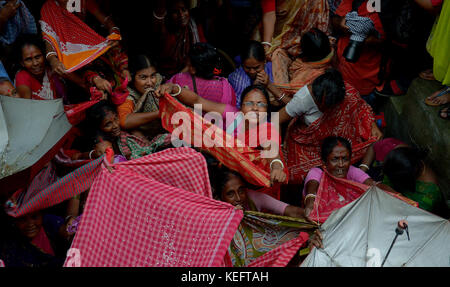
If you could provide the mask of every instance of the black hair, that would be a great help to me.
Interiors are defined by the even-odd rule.
[[[100,138],[105,141],[110,141],[108,142],[114,143],[115,141],[116,140],[109,135],[100,130],[96,130],[91,139],[94,147],[99,142],[98,138]]]
[[[208,165],[208,171],[212,190],[213,198],[217,200],[223,200],[222,193],[228,181],[234,176],[239,178],[245,183],[247,182],[243,178],[238,172],[231,170],[225,166],[218,163],[219,162],[215,162]]]
[[[128,66],[133,82],[137,72],[141,70],[153,67],[156,69],[156,63],[151,58],[146,55],[142,54],[139,54],[134,56],[130,56]]]
[[[425,166],[424,161],[427,153],[411,147],[400,147],[392,150],[385,158],[383,167],[383,171],[390,181],[394,190],[401,193],[408,192],[414,192],[416,189],[416,179],[419,177]]]
[[[316,28],[314,28],[304,34],[301,39],[300,45],[302,53],[301,56],[305,62],[313,62],[318,61],[323,59],[331,53],[331,47],[329,39],[327,35],[323,32]]]
[[[263,86],[259,84],[255,84],[257,85],[252,85],[245,88],[241,95],[241,106],[244,101],[244,99],[251,91],[256,90],[260,91],[264,96],[267,102],[267,121],[270,122],[271,118],[271,114],[272,108],[269,95],[267,89]]]
[[[260,42],[254,40],[250,40],[241,52],[240,54],[241,62],[242,64],[246,60],[250,58],[253,58],[261,62],[265,62],[266,57],[264,47]]]
[[[215,47],[210,44],[206,43],[195,43],[189,51],[189,57],[191,64],[196,70],[196,76],[206,79],[211,79],[215,76],[214,70],[222,68],[221,60],[217,51]]]
[[[316,78],[312,84],[312,90],[313,96],[318,104],[319,108],[324,110],[335,106],[344,100],[346,94],[346,90],[344,82],[341,74],[337,69],[331,68],[327,70],[326,69],[325,73]]]
[[[94,136],[99,129],[103,120],[106,116],[108,112],[113,112],[111,113],[117,114],[116,106],[105,100],[102,100],[91,107],[87,110],[86,115],[86,120],[89,124],[91,129],[91,134]]]
[[[321,158],[323,162],[327,162],[328,158],[328,157],[332,152],[335,147],[339,144],[342,144],[349,151],[349,155],[351,159],[352,151],[352,147],[350,142],[346,139],[342,137],[338,136],[331,136],[324,139],[321,146]]]
[[[45,56],[46,50],[44,41],[37,35],[33,34],[24,34],[20,36],[19,36],[16,41],[14,45],[17,63],[21,63],[23,60],[22,56],[23,48],[27,46],[35,46],[40,50],[44,57],[45,59]]]

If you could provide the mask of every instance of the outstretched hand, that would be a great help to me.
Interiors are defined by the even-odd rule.
[[[310,250],[315,247],[323,249],[324,248],[323,243],[323,236],[319,230],[317,228],[311,236],[310,235],[309,242],[309,246],[308,246]]]
[[[155,92],[156,97],[160,98],[164,96],[166,93],[170,94],[174,94],[178,92],[178,86],[172,83],[166,83],[164,84],[159,86]]]

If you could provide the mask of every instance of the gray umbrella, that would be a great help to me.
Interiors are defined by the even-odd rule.
[[[383,267],[421,267],[450,266],[450,221],[410,205],[398,199],[375,187],[372,187],[358,199],[333,213],[322,226],[323,241],[324,249],[314,249],[301,265],[303,267],[380,267],[396,235],[397,222],[404,219],[408,221],[410,240],[409,242],[406,233],[399,235]]]
[[[55,148],[56,144],[65,136],[72,127],[68,120],[64,110],[62,99],[41,101],[0,96],[0,189],[2,193],[8,188],[12,188],[11,183],[5,181],[10,177],[26,170],[36,165],[46,155],[48,156],[49,151]],[[26,181],[24,174],[13,181]]]

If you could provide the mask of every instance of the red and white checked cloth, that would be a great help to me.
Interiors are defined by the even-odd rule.
[[[216,201],[203,194],[210,194],[210,190],[204,190],[208,186],[206,164],[202,155],[189,148],[171,149],[132,161],[115,165],[113,173],[103,168],[91,188],[81,223],[71,247],[79,250],[79,265],[85,267],[109,266],[126,267],[142,266],[165,267],[192,267],[223,266],[225,254],[233,236],[243,216],[243,212],[226,203]],[[71,265],[70,259],[66,259],[65,267]],[[182,186],[186,190],[174,186]]]

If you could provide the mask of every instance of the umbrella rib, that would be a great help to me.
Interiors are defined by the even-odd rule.
[[[448,224],[448,221],[444,221],[446,222],[443,222],[437,227],[435,231],[423,245],[409,258],[407,262],[406,262],[401,266],[405,266],[408,264],[422,251],[439,232],[441,232],[441,228],[439,228],[443,225]]]

